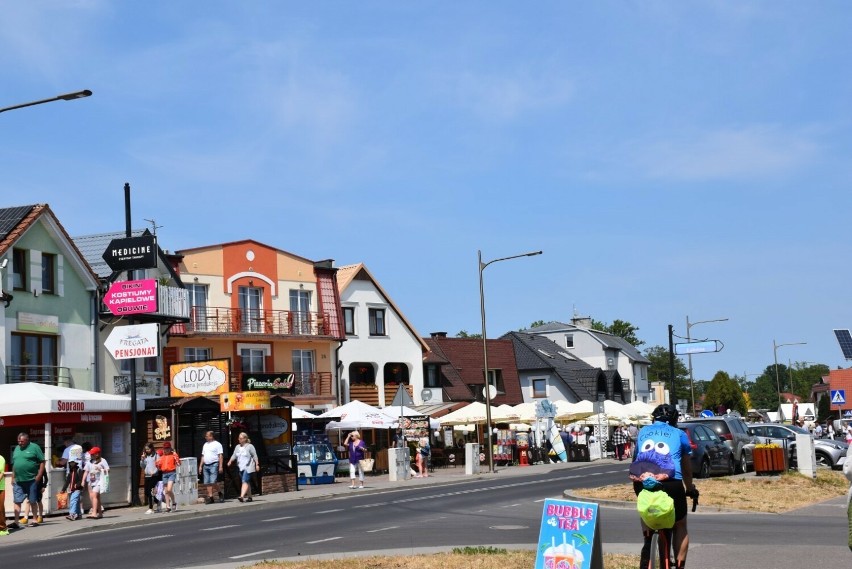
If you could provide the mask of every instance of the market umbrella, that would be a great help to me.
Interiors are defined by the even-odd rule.
[[[475,423],[478,424],[484,424],[486,421],[486,408],[484,403],[478,402],[473,402],[440,418],[443,425],[455,425]],[[494,422],[494,416],[492,412],[492,422]]]
[[[337,407],[319,415],[319,418],[333,418],[340,419],[328,423],[325,430],[333,430],[338,429],[343,430],[372,428],[383,429],[392,428],[397,420],[378,409],[358,400],[354,400],[344,405]]]

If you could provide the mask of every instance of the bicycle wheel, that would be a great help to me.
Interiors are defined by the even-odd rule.
[[[650,554],[649,558],[648,569],[660,569],[660,558],[658,557],[659,545],[659,532],[655,531],[651,537]]]
[[[657,532],[654,536],[658,538],[658,546],[656,549],[652,546],[651,552],[658,552],[658,559],[656,555],[652,555],[652,560],[659,563],[659,569],[673,569],[674,565],[671,560],[673,531],[670,529],[665,529]]]

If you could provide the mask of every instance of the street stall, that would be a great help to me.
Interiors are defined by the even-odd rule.
[[[320,415],[321,419],[335,419],[326,424],[326,432],[332,444],[336,445],[338,458],[337,473],[342,474],[348,473],[348,451],[342,444],[346,437],[346,433],[354,430],[358,430],[369,450],[364,458],[374,459],[374,452],[381,448],[388,448],[389,444],[388,429],[395,427],[396,419],[386,414],[382,410],[357,400],[353,400],[346,404],[339,406]]]
[[[131,496],[130,484],[131,470],[128,466],[130,437],[130,397],[111,395],[43,384],[33,383],[0,384],[0,448],[9,461],[19,433],[24,432],[44,451],[48,481],[43,500],[45,514],[60,512],[55,498],[64,483],[64,469],[56,465],[62,454],[64,438],[70,437],[78,444],[89,443],[102,449],[102,456],[110,466],[110,489],[102,497],[104,506],[129,505]],[[12,512],[12,491],[6,491],[6,512]],[[7,488],[11,490],[11,472],[2,473],[7,479]],[[144,402],[140,401],[139,408],[144,410]]]

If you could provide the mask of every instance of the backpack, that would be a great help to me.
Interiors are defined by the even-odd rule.
[[[663,491],[650,491],[644,488],[639,494],[637,498],[637,510],[642,520],[647,526],[653,530],[667,529],[673,527],[675,522],[675,511],[673,498]]]

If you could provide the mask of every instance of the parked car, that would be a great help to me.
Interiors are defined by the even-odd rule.
[[[795,443],[797,434],[811,434],[807,430],[795,425],[790,425],[771,423],[749,424],[749,432],[763,442],[773,443],[788,449],[790,464],[795,464]],[[814,444],[817,464],[830,468],[841,468],[845,460],[848,446],[845,442],[829,439],[814,439]]]
[[[752,446],[748,446],[753,437],[749,433],[747,423],[738,415],[724,415],[711,417],[702,417],[691,420],[683,424],[694,423],[703,424],[715,432],[732,451],[734,459],[736,471],[745,473],[753,464]]]
[[[684,430],[689,438],[693,453],[691,459],[692,473],[697,478],[708,478],[711,474],[716,473],[731,475],[735,473],[735,463],[732,450],[710,427],[698,422],[686,422],[678,425],[680,429]]]

